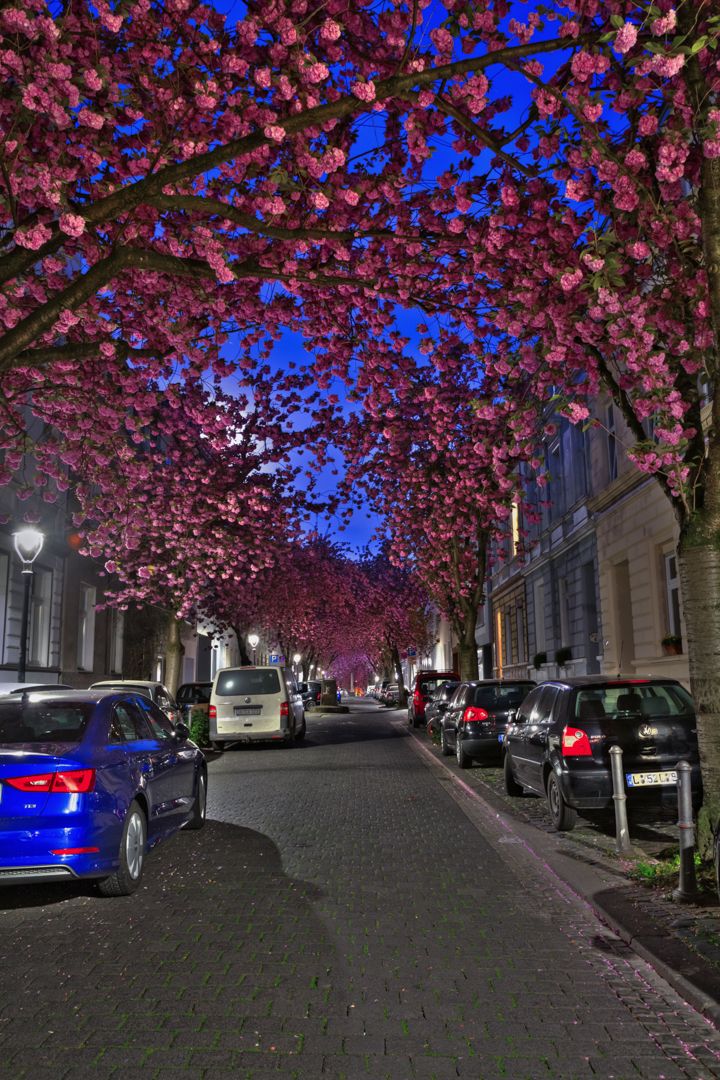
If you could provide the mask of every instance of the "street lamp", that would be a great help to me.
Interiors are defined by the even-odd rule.
[[[33,574],[32,564],[42,549],[44,538],[43,534],[29,527],[14,535],[14,544],[16,552],[22,563],[22,574],[25,575],[24,594],[20,634],[20,644],[18,670],[18,682],[25,683],[29,613]]]
[[[255,650],[259,642],[259,636],[256,634],[252,634],[248,636],[248,641],[253,651],[253,666],[256,666],[256,654]]]
[[[296,653],[293,658],[294,665],[299,665],[302,659],[302,658],[301,654],[297,653]]]

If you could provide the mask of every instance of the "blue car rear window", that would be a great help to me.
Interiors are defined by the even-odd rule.
[[[51,742],[80,743],[96,705],[92,702],[68,702],[58,703],[35,701],[30,700],[0,703],[0,745],[11,745],[40,742]]]

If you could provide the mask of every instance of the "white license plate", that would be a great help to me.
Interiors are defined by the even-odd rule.
[[[252,715],[260,715],[261,711],[261,707],[255,708],[235,707],[235,716]]]
[[[662,772],[636,773],[628,773],[626,776],[628,787],[675,785],[677,784],[677,775],[676,771],[664,771]]]
[[[499,742],[503,742],[504,738],[504,734],[503,733],[499,733],[501,734],[498,734],[498,740]]]

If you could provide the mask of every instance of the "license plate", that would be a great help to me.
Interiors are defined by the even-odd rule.
[[[255,707],[235,707],[235,716],[256,715],[260,715],[261,711],[261,707],[253,708]]]
[[[501,734],[498,734],[498,740],[499,742],[503,742],[504,738],[504,734],[503,733],[499,733]]]
[[[626,776],[628,787],[675,785],[677,784],[677,775],[676,771],[664,771],[662,772],[636,773],[628,773]]]

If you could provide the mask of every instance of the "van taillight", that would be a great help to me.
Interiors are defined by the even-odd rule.
[[[289,715],[289,708],[288,703],[283,702],[280,706],[280,717],[283,718],[283,717],[287,718]]]
[[[563,731],[562,742],[562,751],[563,755],[576,756],[592,756],[592,748],[587,734],[584,730],[566,726]]]
[[[468,722],[487,720],[488,714],[486,710],[482,708],[470,707],[465,710],[463,717],[463,721]]]
[[[217,711],[216,706],[210,704],[209,709],[209,719],[217,720]]]

